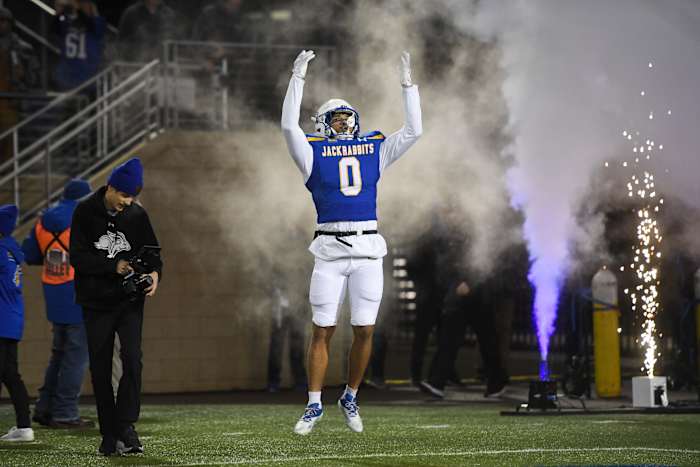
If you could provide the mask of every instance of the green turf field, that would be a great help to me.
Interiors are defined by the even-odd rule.
[[[141,420],[137,427],[147,451],[142,455],[106,459],[96,454],[99,438],[96,429],[81,432],[35,428],[37,441],[23,445],[0,443],[0,465],[36,466],[151,465],[398,465],[520,465],[631,464],[700,465],[700,415],[608,415],[557,417],[504,417],[497,415],[500,408],[493,405],[444,405],[427,403],[420,405],[366,405],[363,409],[365,434],[353,434],[346,428],[336,406],[329,405],[324,418],[310,436],[300,437],[292,433],[292,427],[300,413],[300,407],[289,405],[148,405],[143,407]],[[4,429],[15,423],[10,405],[4,404],[0,408],[0,425]],[[84,406],[83,414],[94,418],[94,410]]]

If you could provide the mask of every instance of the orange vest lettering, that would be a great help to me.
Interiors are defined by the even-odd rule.
[[[74,269],[70,264],[69,255],[70,227],[59,234],[56,234],[45,229],[39,220],[35,227],[35,233],[38,245],[44,257],[44,261],[42,277],[42,282],[46,284],[55,285],[63,284],[74,280]]]

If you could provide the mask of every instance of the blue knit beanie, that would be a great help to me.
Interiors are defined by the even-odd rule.
[[[129,160],[115,168],[106,183],[119,191],[136,197],[140,192],[143,186],[143,168],[140,159],[137,157]]]
[[[16,225],[17,221],[18,214],[18,210],[17,206],[8,204],[7,205],[0,206],[0,232],[3,236],[7,237],[11,235]]]
[[[89,183],[85,180],[76,178],[68,182],[64,188],[63,194],[63,198],[69,200],[78,200],[90,194],[92,190]]]

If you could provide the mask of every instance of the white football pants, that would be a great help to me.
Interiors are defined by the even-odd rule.
[[[347,291],[349,295],[351,314],[351,326],[366,326],[375,324],[383,292],[383,258],[372,259],[366,258],[343,258],[331,261],[327,261],[316,258],[310,284],[309,298],[312,308],[312,322],[320,327],[329,327],[336,326],[338,313],[343,302]]]

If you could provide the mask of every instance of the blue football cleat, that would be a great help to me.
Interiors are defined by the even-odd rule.
[[[307,406],[304,413],[294,427],[294,432],[300,435],[305,435],[311,432],[315,425],[323,416],[323,410],[318,403],[314,403]]]
[[[358,433],[363,432],[363,425],[362,420],[359,414],[359,408],[357,404],[356,398],[346,393],[338,401],[338,405],[345,418],[346,423],[351,430]]]

